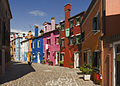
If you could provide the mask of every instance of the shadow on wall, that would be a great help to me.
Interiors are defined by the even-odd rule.
[[[3,84],[10,81],[15,80],[31,72],[35,72],[34,68],[33,67],[29,65],[24,63],[24,64],[20,62],[11,62],[11,64],[10,68],[6,71],[5,75],[0,75],[0,84]]]

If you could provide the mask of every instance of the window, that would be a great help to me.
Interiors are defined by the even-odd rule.
[[[35,48],[35,42],[33,42],[33,48]]]
[[[73,28],[74,24],[74,20],[70,20],[69,23],[69,27],[72,28]]]
[[[73,45],[74,43],[74,37],[70,37],[68,38],[69,40],[69,45]]]
[[[61,46],[64,47],[65,46],[65,42],[64,39],[61,39]]]
[[[97,17],[96,15],[93,19],[93,33],[95,33],[99,31],[100,29],[100,11],[97,15]]]
[[[50,51],[47,51],[47,57],[49,60],[50,56]]]
[[[38,48],[40,48],[40,40],[38,40]]]
[[[56,44],[59,44],[59,37],[56,37],[55,40],[56,40]]]
[[[61,53],[60,57],[60,61],[64,61],[64,53]]]
[[[85,32],[82,32],[81,35],[81,42],[83,42],[85,38]]]
[[[93,52],[93,66],[99,68],[100,68],[100,52],[98,50],[97,52]]]
[[[87,52],[84,52],[84,64],[87,64]]]
[[[79,17],[75,19],[75,23],[76,27],[78,25],[80,25],[81,19],[81,17]]]
[[[77,35],[75,39],[77,45],[78,44],[79,44],[81,40],[81,35]]]
[[[45,26],[45,31],[47,31],[47,26]]]
[[[51,44],[51,40],[49,39],[47,39],[47,44],[50,45]]]
[[[61,31],[64,31],[65,25],[66,24],[62,24],[61,27]]]

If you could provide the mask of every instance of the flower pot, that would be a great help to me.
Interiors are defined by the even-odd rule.
[[[90,80],[91,75],[84,75],[84,80],[87,80],[85,81]]]

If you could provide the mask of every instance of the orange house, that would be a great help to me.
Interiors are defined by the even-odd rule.
[[[32,60],[32,46],[31,48],[32,44],[32,36],[33,36],[31,31],[29,31],[28,36],[29,43],[28,52],[28,62],[29,64]]]
[[[102,57],[103,53],[102,46],[103,48],[101,39],[102,33],[102,0],[92,0],[92,1],[88,9],[87,10],[85,15],[81,24],[82,32],[83,33],[84,33],[83,37],[81,38],[83,39],[82,46],[82,52],[81,50],[82,55],[82,59],[81,63],[84,64],[92,64],[92,65],[94,69],[92,75],[92,77],[91,77],[95,82],[100,84],[101,82],[100,78],[99,80],[98,77],[99,76],[102,74]]]

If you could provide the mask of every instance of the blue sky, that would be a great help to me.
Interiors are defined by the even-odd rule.
[[[28,32],[30,30],[34,31],[34,25],[37,24],[42,28],[42,26],[45,21],[49,22],[51,21],[51,17],[55,17],[56,23],[59,23],[62,18],[63,18],[64,21],[64,5],[67,3],[71,3],[72,7],[71,5],[71,16],[73,16],[83,11],[87,10],[88,7],[91,1],[92,0],[65,0],[67,1],[63,0],[9,0],[12,13],[13,19],[11,21],[11,27],[12,31],[16,31],[20,32],[23,31]]]

